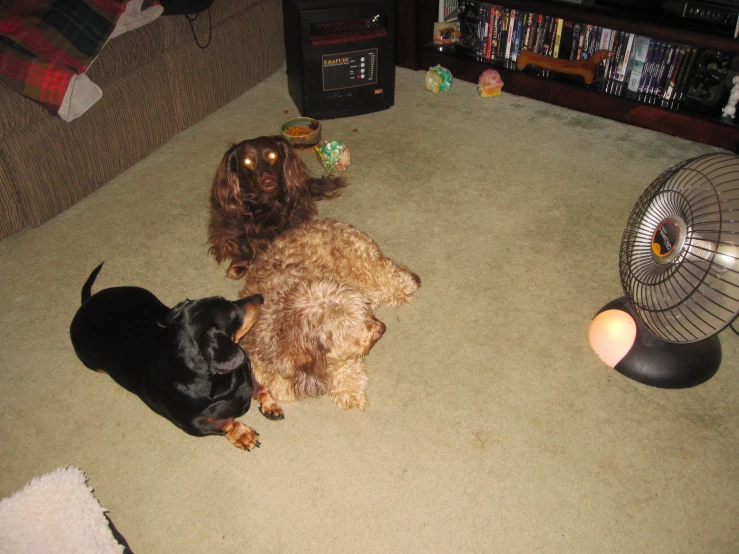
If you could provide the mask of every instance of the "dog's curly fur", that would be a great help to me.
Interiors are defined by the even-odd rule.
[[[219,263],[230,260],[227,276],[236,280],[244,276],[254,256],[282,232],[314,217],[317,213],[316,201],[335,198],[347,184],[341,176],[312,177],[300,156],[290,144],[280,137],[261,136],[232,145],[225,153],[215,175],[210,197],[209,251]]]
[[[266,298],[259,320],[240,344],[249,353],[256,381],[269,388],[276,400],[292,400],[328,394],[342,408],[364,408],[368,405],[366,391],[368,381],[363,359],[385,331],[385,325],[374,316],[375,309],[383,303],[394,306],[413,300],[413,294],[420,285],[420,277],[383,255],[378,246],[369,236],[345,223],[328,219],[309,221],[285,232],[257,255],[248,273],[241,296],[250,296],[256,290]]]

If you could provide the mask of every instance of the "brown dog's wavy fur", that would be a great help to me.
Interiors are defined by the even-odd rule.
[[[249,355],[256,380],[269,388],[276,400],[290,400],[328,395],[342,408],[367,407],[366,390],[368,381],[363,359],[385,331],[385,325],[374,317],[374,311],[380,304],[397,305],[410,301],[421,280],[416,274],[387,258],[369,236],[347,224],[332,220],[312,220],[286,231],[256,256],[248,273],[241,295],[247,296],[256,290],[265,297],[259,320],[240,343]]]
[[[281,233],[317,215],[316,201],[335,198],[347,184],[341,176],[312,177],[308,172],[305,164],[294,148],[279,136],[250,139],[231,146],[225,153],[215,175],[210,197],[209,252],[219,263],[231,261],[226,275],[235,279],[243,277],[255,255],[266,247]],[[251,164],[244,163],[248,158]]]

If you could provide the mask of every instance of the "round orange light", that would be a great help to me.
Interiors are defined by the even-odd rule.
[[[632,317],[624,311],[616,309],[602,311],[594,317],[589,327],[588,336],[591,346],[600,359],[610,367],[615,367],[631,349],[636,339],[637,329],[636,324]]]

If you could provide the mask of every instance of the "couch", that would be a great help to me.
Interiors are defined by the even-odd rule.
[[[161,146],[177,133],[192,125],[258,83],[281,67],[285,59],[281,0],[214,0],[209,12],[201,13],[191,26],[185,15],[162,15],[150,23],[111,39],[86,72],[88,77],[103,90],[103,96],[77,119],[67,122],[0,82],[0,239],[26,228],[38,226],[62,212]],[[212,33],[210,43],[204,48],[209,36],[209,15]]]

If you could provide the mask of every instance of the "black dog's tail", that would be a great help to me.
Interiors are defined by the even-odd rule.
[[[82,305],[91,297],[91,290],[94,282],[97,276],[101,270],[103,266],[104,262],[103,262],[94,269],[83,286],[81,296]]]

